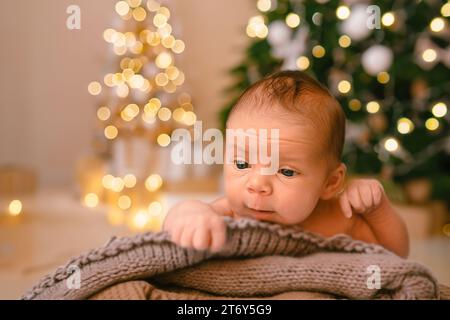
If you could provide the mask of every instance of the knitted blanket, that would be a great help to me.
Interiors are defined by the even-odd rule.
[[[60,267],[52,274],[46,276],[21,299],[87,299],[107,290],[137,280],[143,280],[150,285],[161,286],[202,292],[210,296],[251,298],[266,297],[292,292],[316,292],[349,299],[441,299],[440,286],[430,271],[420,264],[402,259],[380,246],[357,241],[345,235],[338,235],[328,238],[296,228],[247,219],[236,220],[224,216],[228,226],[227,244],[219,254],[183,248],[171,242],[168,233],[147,233],[119,239],[113,238],[104,246],[90,251],[70,260],[65,266]],[[79,272],[79,286],[68,285],[75,270]]]

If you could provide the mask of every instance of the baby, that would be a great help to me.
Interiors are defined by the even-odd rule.
[[[339,104],[329,91],[311,77],[299,71],[282,71],[274,74],[254,84],[245,91],[231,111],[227,124],[227,129],[242,129],[245,133],[250,128],[260,133],[259,129],[279,129],[278,150],[279,157],[277,170],[272,174],[263,174],[261,168],[266,166],[257,161],[253,164],[249,160],[248,138],[244,152],[224,164],[224,173],[226,196],[210,204],[193,200],[179,203],[168,212],[162,228],[170,233],[172,241],[184,247],[219,252],[226,242],[226,226],[222,216],[228,216],[238,219],[244,217],[286,225],[296,225],[306,230],[328,237],[342,233],[363,241],[379,244],[402,257],[407,257],[409,250],[408,234],[403,222],[393,209],[380,183],[374,179],[357,179],[345,182],[346,166],[340,161],[345,137],[345,116]],[[271,145],[269,134],[266,145]]]

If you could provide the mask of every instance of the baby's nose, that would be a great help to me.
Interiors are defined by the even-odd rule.
[[[255,174],[249,179],[246,188],[247,186],[247,191],[250,193],[257,193],[263,195],[269,195],[273,192],[271,184],[269,180],[269,176],[265,175]]]

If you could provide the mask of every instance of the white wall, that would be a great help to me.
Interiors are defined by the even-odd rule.
[[[74,168],[77,159],[90,151],[90,146],[95,130],[95,99],[87,93],[87,85],[90,81],[103,78],[106,71],[109,48],[102,38],[103,30],[110,26],[115,13],[113,9],[116,0],[41,0],[37,1],[3,1],[0,16],[0,64],[2,75],[0,79],[0,165],[12,163],[25,165],[36,169],[43,185],[63,185],[73,182]],[[226,100],[221,91],[232,81],[225,72],[241,59],[246,44],[245,27],[249,17],[255,12],[255,0],[171,0],[173,19],[183,28],[181,37],[186,43],[187,47],[182,57],[181,65],[184,69],[190,86],[199,118],[205,120],[209,127],[218,125],[217,114]],[[71,31],[66,28],[66,7],[74,3],[81,7],[82,30]]]

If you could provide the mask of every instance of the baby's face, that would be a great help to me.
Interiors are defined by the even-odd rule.
[[[234,163],[225,163],[224,170],[226,194],[232,210],[237,216],[250,217],[260,220],[289,225],[301,223],[311,214],[320,199],[328,173],[327,161],[320,154],[319,132],[313,128],[288,121],[280,112],[274,111],[260,113],[256,112],[239,111],[229,120],[228,129],[255,129],[258,137],[259,129],[279,129],[279,165],[275,174],[268,175],[261,172],[261,167],[269,167],[269,165],[261,165],[260,158],[255,164],[249,163],[248,140],[246,140],[245,154],[244,158],[237,156],[232,159]],[[271,145],[269,132],[267,142],[267,146]]]

